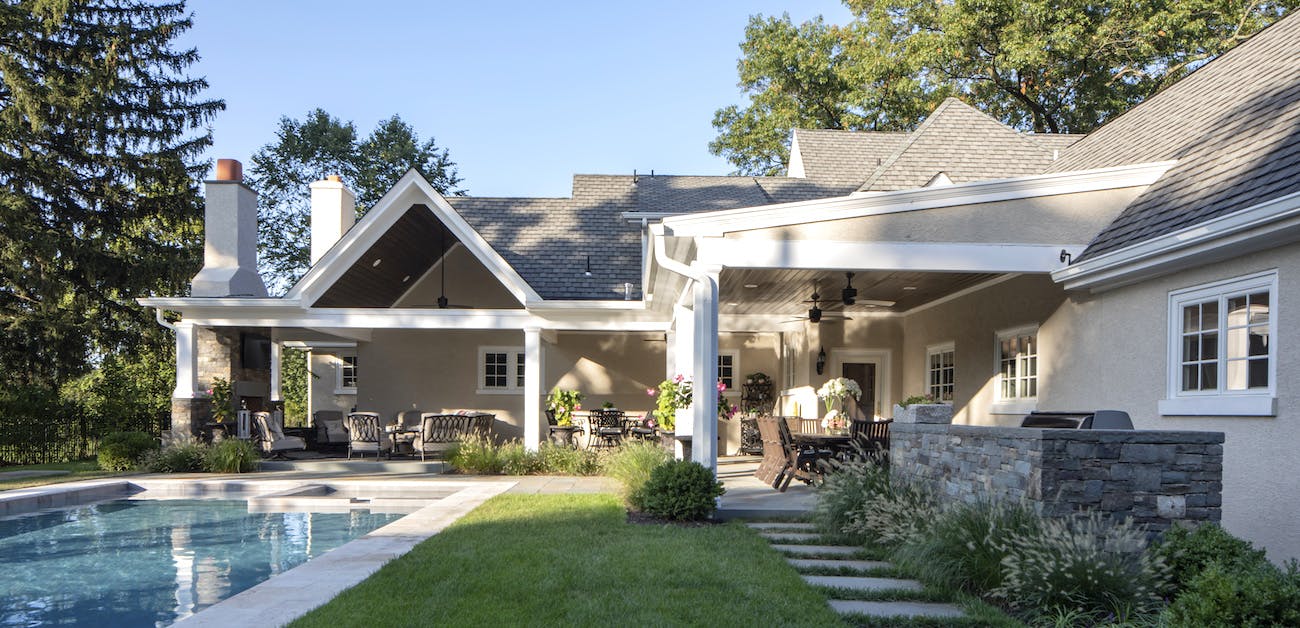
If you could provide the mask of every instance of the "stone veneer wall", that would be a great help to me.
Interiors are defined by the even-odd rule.
[[[1221,513],[1223,433],[1217,432],[1013,428],[895,422],[892,427],[890,461],[894,471],[927,484],[949,499],[971,502],[984,498],[1025,500],[1047,516],[1063,516],[1085,509],[1097,510],[1116,518],[1130,517],[1154,530],[1165,530],[1175,521],[1220,521]]]
[[[255,382],[269,384],[270,374],[268,369],[245,368],[242,363],[240,337],[242,332],[254,332],[268,335],[270,330],[242,328],[206,328],[200,327],[195,330],[197,347],[196,362],[197,387],[201,392],[210,389],[215,378],[222,378],[233,384],[237,382]],[[197,436],[199,427],[211,419],[211,401],[207,398],[184,399],[172,398],[172,437]]]

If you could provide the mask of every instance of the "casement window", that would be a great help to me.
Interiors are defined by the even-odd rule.
[[[728,393],[735,391],[737,393],[737,386],[740,380],[737,373],[739,366],[739,353],[736,351],[719,351],[718,356],[718,381],[722,382],[726,387]]]
[[[1171,292],[1169,298],[1169,353],[1168,398],[1160,402],[1160,413],[1167,415],[1230,415],[1269,416],[1275,414],[1276,374],[1277,272],[1271,271]]]
[[[955,348],[953,343],[938,344],[927,348],[927,391],[935,400],[945,403],[952,403],[955,384]]]
[[[336,387],[335,394],[357,394],[357,381],[358,357],[354,356],[340,356],[336,371]]]
[[[1023,327],[1001,331],[996,334],[995,354],[997,371],[994,402],[991,410],[992,414],[1026,414],[1037,408],[1039,347],[1037,325]]]
[[[524,387],[525,355],[522,347],[480,347],[478,355],[478,394],[511,393],[522,393]]]

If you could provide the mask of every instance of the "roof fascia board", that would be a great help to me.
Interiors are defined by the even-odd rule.
[[[1082,244],[1047,244],[874,242],[807,240],[800,241],[706,238],[700,241],[697,259],[700,263],[735,268],[772,269],[844,269],[936,272],[1023,273],[1045,273],[1061,268],[1061,250],[1077,256],[1086,246]]]
[[[466,248],[498,278],[521,305],[542,299],[502,257],[464,219],[415,169],[410,169],[362,220],[341,239],[286,295],[308,304],[313,303],[357,261],[363,253],[377,242],[411,205],[421,200],[427,201],[431,211]]]
[[[1107,252],[1053,272],[1052,278],[1069,290],[1086,289],[1099,292],[1135,283],[1170,272],[1189,267],[1189,262],[1207,263],[1273,247],[1295,239],[1300,233],[1300,191],[1116,250]]]
[[[318,308],[299,309],[295,312],[241,311],[225,308],[218,311],[195,311],[185,320],[195,325],[225,327],[280,327],[350,329],[499,330],[519,330],[529,328],[563,330],[616,331],[666,331],[672,322],[659,318],[640,316],[633,312],[590,312],[588,316],[547,317],[521,310],[452,310],[417,308]]]
[[[1176,162],[1167,161],[1108,168],[954,184],[947,186],[903,190],[718,211],[696,213],[664,218],[662,224],[672,236],[719,236],[726,233],[946,207],[1150,185]]]

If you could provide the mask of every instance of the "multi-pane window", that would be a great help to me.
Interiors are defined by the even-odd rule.
[[[955,352],[952,343],[928,348],[927,353],[927,371],[928,393],[937,401],[948,403],[953,401],[955,378]]]
[[[738,365],[738,356],[736,352],[718,353],[718,381],[723,383],[728,391],[734,390],[736,381],[736,369]]]
[[[1003,400],[1018,399],[1029,399],[1037,397],[1038,363],[1038,352],[1037,331],[1009,332],[998,336],[999,396]]]
[[[484,352],[483,373],[483,388],[508,388],[509,352]]]
[[[1177,348],[1172,355],[1177,368],[1172,370],[1175,394],[1257,393],[1273,390],[1275,319],[1272,311],[1276,274],[1268,273],[1257,276],[1171,294],[1171,318]]]
[[[337,388],[346,391],[355,391],[357,384],[357,376],[358,360],[356,356],[341,356],[338,371],[338,383]]]
[[[521,392],[525,384],[525,353],[517,347],[480,347],[478,365],[478,391],[511,392]]]

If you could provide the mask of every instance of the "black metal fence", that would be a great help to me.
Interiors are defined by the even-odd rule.
[[[158,436],[170,427],[171,420],[170,411],[132,417],[108,419],[81,413],[69,413],[58,416],[0,416],[0,466],[52,463],[83,459],[94,455],[101,438],[108,433],[122,431],[139,431]]]

